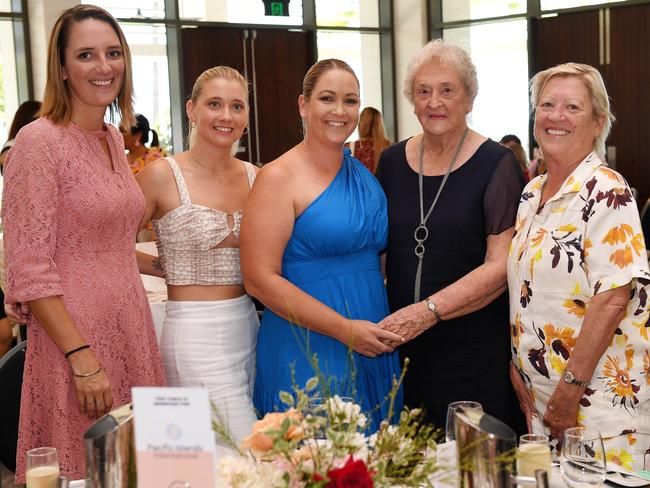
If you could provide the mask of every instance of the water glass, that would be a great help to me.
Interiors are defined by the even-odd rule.
[[[477,410],[480,412],[484,412],[481,404],[477,402],[473,401],[457,401],[449,404],[448,406],[446,422],[446,442],[455,441],[455,412],[459,409],[472,409]]]
[[[599,431],[582,427],[576,427],[565,430],[561,451],[560,463],[562,478],[570,488],[599,487],[604,485],[606,470],[606,461],[603,442]]]
[[[551,462],[551,456],[548,436],[544,435],[530,434],[521,435],[517,455],[517,475],[524,476],[534,477],[537,470],[545,470],[550,478]]]
[[[56,449],[52,447],[42,447],[27,451],[26,470],[26,488],[56,488],[59,475],[59,470],[58,457]]]

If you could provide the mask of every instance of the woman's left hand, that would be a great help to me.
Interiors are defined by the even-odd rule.
[[[561,443],[565,430],[577,426],[579,403],[582,396],[582,388],[572,385],[559,383],[548,402],[546,412],[543,419],[545,424],[549,427],[551,437],[559,440]],[[576,391],[567,390],[567,388],[572,388]]]
[[[423,301],[405,307],[388,316],[378,323],[378,326],[384,329],[403,337],[405,342],[409,341],[420,335],[435,323],[435,318],[431,312],[427,308],[426,303]]]

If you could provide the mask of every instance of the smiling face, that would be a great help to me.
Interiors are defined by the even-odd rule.
[[[241,136],[248,123],[248,117],[249,113],[247,99],[247,92],[239,81],[218,78],[214,78],[204,83],[198,97],[195,101],[189,100],[186,107],[189,120],[196,122],[196,130],[199,138],[220,147],[231,147]]]
[[[602,130],[604,119],[595,117],[590,94],[584,82],[576,76],[555,76],[548,81],[540,94],[535,113],[535,122],[534,135],[546,158],[562,160],[573,164],[583,159],[593,150],[594,141]]]
[[[330,144],[343,145],[355,129],[359,120],[359,112],[360,100],[358,83],[354,75],[346,70],[338,69],[332,69],[323,73],[318,79],[308,101],[302,94],[299,99],[300,114],[306,123],[306,139],[311,140],[317,140]]]
[[[96,19],[90,18],[82,21],[73,23],[70,27],[67,44],[64,53],[63,78],[69,88],[73,120],[81,114],[95,113],[103,115],[106,109],[117,97],[121,89],[125,72],[125,64],[122,48],[117,34],[108,23]]]
[[[445,135],[463,129],[466,125],[466,115],[472,110],[472,105],[456,71],[450,64],[432,63],[424,66],[417,71],[413,80],[413,91],[414,111],[425,133],[432,135]]]

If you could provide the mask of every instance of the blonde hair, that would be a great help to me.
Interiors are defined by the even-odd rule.
[[[411,60],[408,66],[405,80],[403,92],[405,96],[412,104],[414,103],[413,90],[413,83],[416,73],[424,66],[428,64],[435,63],[449,65],[455,70],[464,89],[472,105],[478,93],[478,82],[476,68],[467,52],[459,46],[447,44],[441,39],[431,40],[419,50]]]
[[[387,139],[381,113],[373,107],[366,107],[361,111],[359,122],[359,140],[369,139],[373,141],[374,161],[378,162],[382,151],[387,148],[390,144],[389,140]]]
[[[133,106],[133,86],[130,50],[120,26],[113,16],[103,9],[93,5],[78,5],[63,12],[55,23],[49,41],[47,67],[47,78],[42,106],[38,115],[47,117],[56,124],[67,124],[70,120],[72,108],[70,89],[63,77],[65,62],[65,50],[69,42],[70,30],[73,24],[89,19],[95,19],[106,23],[112,27],[119,40],[125,65],[125,69],[121,87],[117,97],[109,106],[111,122],[115,122],[118,114],[124,127],[130,127],[135,121]]]
[[[575,76],[584,83],[590,95],[593,108],[594,119],[604,118],[603,127],[599,135],[593,142],[592,147],[600,159],[605,160],[605,142],[611,130],[612,124],[615,119],[610,107],[610,102],[603,79],[598,70],[589,65],[577,63],[564,63],[538,73],[531,79],[530,86],[531,113],[535,112],[540,96],[550,79],[557,76],[564,77]]]
[[[332,58],[319,61],[310,67],[303,80],[303,85],[302,94],[307,102],[310,100],[313,90],[321,76],[328,71],[336,69],[346,71],[352,74],[357,83],[358,87],[360,87],[359,81],[355,73],[348,63],[339,59]]]
[[[240,83],[248,97],[248,84],[245,78],[234,68],[227,66],[216,66],[211,68],[210,68],[201,73],[194,83],[190,98],[193,104],[196,104],[202,92],[205,85],[211,81],[217,79],[221,79],[229,81],[234,81]],[[188,133],[188,143],[189,147],[193,147],[196,141],[196,132],[194,131],[190,121]],[[246,98],[245,102],[248,109],[248,100]]]

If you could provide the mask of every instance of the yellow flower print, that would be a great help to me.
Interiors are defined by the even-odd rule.
[[[642,252],[645,253],[646,247],[645,248],[645,243],[643,235],[640,233],[636,233],[638,234],[635,234],[631,241],[631,243],[637,255],[641,255]]]
[[[619,243],[623,243],[627,242],[627,235],[633,236],[633,230],[631,226],[627,224],[622,224],[622,225],[611,228],[602,240],[601,243],[607,243],[613,246]]]
[[[620,249],[616,251],[610,255],[609,261],[617,266],[622,269],[629,265],[633,260],[632,252],[630,246],[626,246],[625,249]]]
[[[543,228],[539,228],[534,236],[531,241],[531,246],[532,248],[539,247],[548,231]]]
[[[603,376],[598,378],[606,381],[606,391],[613,394],[612,401],[612,405],[618,405],[623,407],[627,410],[634,409],[638,401],[635,395],[639,391],[640,387],[634,384],[636,380],[632,379],[629,372],[629,368],[624,368],[621,364],[620,357],[608,355],[602,371]],[[626,349],[627,363],[631,362],[631,358]]]
[[[637,328],[639,329],[639,334],[640,332],[641,337],[647,341],[649,340],[648,331],[649,327],[646,327],[646,322],[648,319],[646,315],[644,313],[644,316],[638,321],[636,321],[632,320],[632,325]]]
[[[606,451],[606,459],[607,463],[615,464],[628,470],[634,471],[633,464],[633,456],[624,449],[623,448],[619,449],[614,448]]]
[[[577,230],[577,228],[572,224],[566,224],[558,228],[559,231],[568,232],[573,232]]]
[[[549,359],[551,367],[557,372],[561,374],[564,370],[571,351],[575,344],[576,339],[574,338],[575,330],[570,327],[556,327],[551,323],[544,325],[543,329],[545,340],[545,345],[548,346],[551,353]]]
[[[542,249],[540,248],[533,256],[530,260],[530,267],[529,271],[531,276],[531,279],[534,278],[534,271],[535,263],[540,261],[542,257]]]
[[[592,247],[593,247],[592,241],[591,240],[587,238],[584,243],[584,249],[583,249],[585,259],[589,254],[588,249]]]
[[[599,172],[603,174],[609,178],[615,181],[620,181],[616,173],[614,172],[610,169],[605,167],[601,167],[600,169],[599,167]]]
[[[650,353],[647,348],[644,353],[642,361],[643,361],[643,369],[642,373],[646,379],[646,383],[649,387],[650,385]]]

